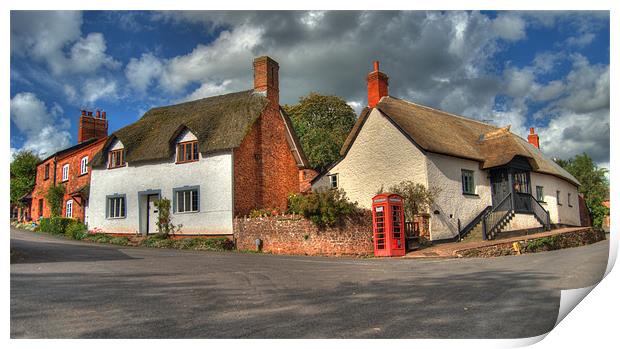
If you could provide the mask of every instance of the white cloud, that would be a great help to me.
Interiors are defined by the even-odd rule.
[[[78,11],[11,11],[11,53],[23,57],[30,57],[36,60],[46,62],[54,75],[61,75],[67,73],[82,73],[95,72],[103,66],[114,69],[121,64],[105,53],[106,45],[103,35],[99,33],[91,33],[82,38],[81,28],[82,22],[82,14]],[[65,53],[65,47],[70,47],[69,54]]]
[[[508,41],[516,41],[525,38],[526,34],[525,29],[526,25],[524,20],[519,16],[512,14],[501,14],[493,20],[492,28],[491,29],[495,31],[499,37]]]
[[[204,83],[190,94],[182,99],[181,102],[194,100],[227,93],[229,92],[233,92],[229,87],[232,81],[230,80],[226,80],[220,83],[210,83],[208,82]]]
[[[144,93],[154,80],[159,78],[163,71],[163,66],[161,61],[151,53],[145,53],[138,59],[132,57],[125,69],[125,75],[131,86],[140,93]]]
[[[117,89],[117,85],[116,81],[112,80],[108,80],[102,77],[101,78],[91,79],[87,80],[82,87],[82,98],[85,103],[91,104],[99,100],[115,100],[119,98]]]
[[[71,137],[68,131],[70,125],[69,121],[61,116],[63,112],[62,108],[56,103],[48,110],[44,102],[39,99],[35,94],[28,92],[23,92],[15,95],[11,100],[11,119],[18,129],[27,138],[21,149],[30,150],[42,157],[49,155],[58,150],[69,146]]]

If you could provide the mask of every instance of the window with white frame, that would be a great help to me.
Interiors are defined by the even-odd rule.
[[[189,188],[187,189],[175,189],[175,198],[176,208],[175,212],[178,213],[199,212],[199,192],[198,188]]]
[[[69,164],[64,164],[62,168],[62,180],[63,182],[68,180],[69,178]]]
[[[335,189],[338,188],[338,174],[333,174],[329,176],[330,183],[330,187],[331,189]]]
[[[82,175],[87,173],[88,169],[88,157],[86,156],[81,159],[80,166],[80,174]]]
[[[66,209],[65,216],[68,218],[72,218],[72,212],[73,200],[68,200],[66,203]]]
[[[126,209],[125,196],[116,195],[118,196],[107,196],[107,218],[125,218]]]

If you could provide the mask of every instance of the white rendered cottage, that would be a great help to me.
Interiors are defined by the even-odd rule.
[[[268,56],[254,59],[254,89],[163,107],[151,109],[140,120],[113,133],[94,160],[91,179],[89,228],[109,233],[136,234],[156,234],[157,209],[153,202],[161,197],[171,199],[173,224],[182,226],[180,235],[231,235],[233,231],[233,217],[248,214],[252,209],[263,208],[286,209],[288,194],[299,192],[298,171],[307,164],[289,118],[279,105],[278,64]]]
[[[542,153],[538,146],[538,137],[531,128],[529,142],[510,132],[508,127],[502,128],[388,96],[388,76],[378,70],[378,62],[375,62],[375,70],[368,75],[368,96],[369,106],[362,111],[357,122],[341,149],[341,158],[312,181],[313,190],[324,188],[342,188],[350,199],[367,208],[371,208],[371,199],[381,187],[387,188],[404,180],[410,180],[430,188],[439,188],[440,192],[430,213],[430,240],[454,239],[466,235],[476,227],[481,230],[484,222],[488,239],[500,232],[533,228],[547,228],[554,224],[580,226],[578,191],[579,181]]]

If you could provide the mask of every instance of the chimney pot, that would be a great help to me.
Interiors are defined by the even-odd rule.
[[[102,111],[102,115],[101,113],[102,119],[106,119],[106,112],[104,111]]]
[[[100,110],[96,110],[96,117],[99,118],[101,117],[101,113]]]
[[[82,116],[86,116],[86,110],[81,110],[81,114]]]
[[[388,76],[379,70],[379,61],[373,61],[374,71],[368,74],[367,79],[368,101],[368,107],[373,108],[378,104],[382,97],[388,96]]]
[[[535,131],[534,127],[530,127],[530,133],[527,138],[529,143],[536,147],[536,148],[540,148],[539,140],[539,136],[535,133]]]
[[[92,116],[92,111],[88,111],[88,116]]]

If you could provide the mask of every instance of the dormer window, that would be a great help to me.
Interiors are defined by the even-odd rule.
[[[114,168],[123,167],[125,164],[124,153],[124,149],[116,149],[118,150],[113,150],[109,152],[109,157],[108,161],[109,165],[108,167],[110,168]]]
[[[177,144],[177,163],[193,162],[199,160],[198,149],[198,141],[189,141],[187,142],[181,142]]]

